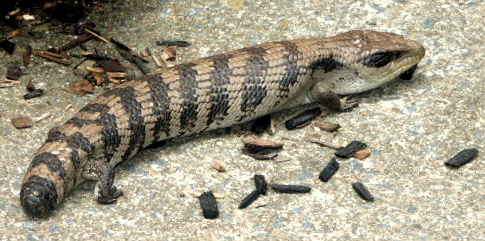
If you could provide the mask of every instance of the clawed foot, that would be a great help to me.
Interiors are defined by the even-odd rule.
[[[348,111],[353,109],[354,108],[358,107],[359,104],[357,100],[346,97],[345,97],[341,99],[340,100],[340,110],[343,111]]]
[[[102,204],[112,204],[116,202],[117,200],[117,198],[121,197],[123,194],[123,192],[115,187],[116,186],[112,186],[109,190],[104,190],[98,189],[100,190],[95,190],[97,195],[96,196],[98,202]]]

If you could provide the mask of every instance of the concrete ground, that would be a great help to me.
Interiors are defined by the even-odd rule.
[[[485,240],[485,165],[481,156],[461,169],[448,169],[443,163],[462,149],[474,147],[484,152],[485,100],[484,16],[485,4],[481,1],[418,1],[396,0],[366,1],[316,1],[312,0],[264,1],[223,0],[219,1],[120,1],[114,6],[104,5],[105,15],[97,14],[90,15],[105,36],[112,36],[138,50],[148,47],[161,53],[162,48],[155,46],[155,40],[178,39],[190,41],[193,45],[179,51],[178,61],[182,62],[247,46],[271,41],[330,35],[354,29],[370,29],[398,33],[421,42],[428,51],[412,80],[395,82],[382,88],[357,96],[362,104],[351,112],[334,114],[324,118],[343,126],[336,135],[325,133],[312,125],[296,131],[287,131],[282,122],[294,112],[277,115],[276,135],[263,138],[285,142],[285,147],[279,156],[292,159],[286,162],[253,160],[241,154],[241,135],[219,131],[174,141],[163,147],[144,151],[118,168],[115,182],[126,194],[114,205],[98,205],[93,198],[93,183],[87,183],[76,189],[47,220],[33,220],[24,214],[19,203],[19,191],[22,178],[36,150],[43,142],[49,129],[64,122],[95,96],[78,96],[61,90],[79,78],[72,74],[72,69],[35,57],[21,79],[25,83],[30,79],[47,93],[42,97],[26,101],[21,96],[26,93],[24,85],[0,90],[0,217],[0,239],[9,240],[266,240]],[[355,139],[368,143],[372,155],[364,161],[353,159],[341,161],[341,168],[331,181],[324,184],[318,180],[318,174],[333,155],[333,151],[304,141],[310,137],[345,144]],[[271,192],[245,210],[237,209],[238,204],[254,187],[252,177],[255,173],[262,174],[270,181],[277,183],[307,184],[313,188],[310,194],[294,195]],[[220,217],[214,220],[203,219],[196,194],[209,189],[223,196],[219,201]],[[28,43],[38,50],[60,45],[73,37],[39,31],[45,38],[36,41],[23,38],[16,38],[20,50]],[[37,117],[49,112],[51,116],[28,129],[16,130],[9,119],[22,115]],[[377,199],[372,203],[363,202],[352,190],[351,183],[362,181]],[[5,74],[7,64],[21,60],[21,51],[11,56],[0,52],[1,76]],[[98,41],[91,41],[86,45],[116,55],[114,48]],[[223,164],[228,172],[220,174],[211,167],[215,161]],[[282,136],[289,136],[298,141],[284,140]]]

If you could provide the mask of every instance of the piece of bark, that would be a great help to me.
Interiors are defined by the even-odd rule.
[[[87,93],[94,93],[94,88],[92,84],[87,80],[85,79],[81,79],[83,80],[79,80],[69,85],[69,87],[68,92],[76,94],[83,95]]]
[[[470,162],[475,158],[478,156],[478,150],[474,148],[470,148],[462,151],[457,154],[445,163],[446,166],[453,167],[457,168],[462,166]]]
[[[322,171],[319,175],[319,179],[323,182],[328,182],[333,175],[338,171],[339,167],[339,163],[338,163],[336,158],[335,157],[331,159],[331,160]]]
[[[217,204],[217,201],[214,195],[211,191],[202,194],[199,198],[200,205],[203,211],[203,216],[207,219],[214,219],[218,217],[219,216],[219,212]]]
[[[362,199],[367,201],[372,202],[375,200],[374,198],[365,186],[360,182],[357,182],[352,184],[352,187],[354,190]]]
[[[368,146],[364,143],[359,141],[353,141],[346,146],[337,150],[335,153],[336,156],[343,158],[348,158],[352,156],[356,152],[366,148]]]
[[[257,153],[261,151],[270,149],[273,150],[283,149],[283,144],[278,142],[266,140],[263,140],[251,137],[246,137],[242,139],[242,140],[247,151],[251,153]]]
[[[31,127],[34,123],[34,121],[29,117],[19,117],[11,119],[12,123],[13,124],[15,128],[20,129]]]
[[[21,76],[21,70],[20,66],[13,65],[9,65],[7,69],[6,78],[10,80],[18,80]]]

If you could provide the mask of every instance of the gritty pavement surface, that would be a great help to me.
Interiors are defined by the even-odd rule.
[[[178,51],[177,61],[182,62],[264,42],[329,35],[355,29],[369,29],[399,33],[422,43],[428,52],[410,81],[396,81],[382,88],[356,96],[362,104],[351,112],[331,114],[323,119],[342,125],[337,134],[326,133],[311,125],[299,130],[287,131],[283,123],[295,110],[276,115],[276,136],[263,135],[263,139],[282,141],[285,145],[276,161],[257,161],[241,154],[242,135],[223,130],[172,141],[163,147],[143,151],[117,169],[115,184],[126,193],[113,205],[98,205],[93,198],[93,183],[83,184],[71,193],[47,220],[33,220],[24,214],[19,203],[19,192],[21,181],[33,155],[43,142],[49,129],[63,123],[95,96],[80,96],[63,91],[69,84],[80,79],[72,74],[72,67],[65,67],[35,56],[21,79],[24,84],[31,80],[46,92],[44,96],[26,101],[21,96],[26,93],[25,85],[0,90],[0,230],[0,240],[303,240],[485,240],[485,186],[483,154],[469,164],[458,169],[447,168],[443,163],[461,150],[473,147],[484,153],[485,97],[484,3],[480,1],[419,1],[397,0],[365,1],[316,1],[312,0],[264,1],[225,0],[219,1],[121,1],[113,5],[105,4],[104,15],[96,13],[91,16],[104,36],[112,36],[138,50],[150,49],[161,52],[162,48],[155,45],[155,40],[174,39],[190,41],[193,45]],[[318,174],[333,156],[333,150],[306,142],[307,138],[316,138],[343,145],[353,140],[367,142],[372,155],[363,161],[352,158],[340,161],[340,170],[327,184],[319,181]],[[262,174],[272,183],[303,184],[313,187],[310,194],[279,194],[271,191],[244,210],[236,209],[241,200],[254,189],[253,174]],[[39,40],[17,38],[18,50],[13,56],[0,52],[1,76],[5,74],[7,64],[21,60],[21,50],[29,43],[37,50],[60,45],[73,37],[39,30],[43,37]],[[216,220],[204,220],[196,194],[210,189],[221,197],[217,200],[221,214]],[[52,114],[29,129],[16,130],[9,119],[20,116],[38,117],[47,113]],[[369,203],[360,199],[351,188],[351,184],[358,181],[364,183],[375,197],[375,202]],[[86,46],[117,56],[114,46],[91,40]],[[220,162],[228,172],[220,173],[212,168],[214,162]]]

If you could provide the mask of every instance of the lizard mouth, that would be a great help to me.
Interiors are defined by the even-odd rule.
[[[20,197],[20,201],[25,213],[32,217],[40,218],[44,218],[48,216],[48,215],[54,207],[54,205],[56,198],[56,192],[52,185],[50,187],[51,182],[44,178],[36,177],[37,180],[30,180],[35,177],[32,177],[29,181],[23,184],[21,190]]]
[[[404,72],[399,76],[400,79],[405,80],[410,80],[413,76],[417,68],[417,64],[413,66]]]

